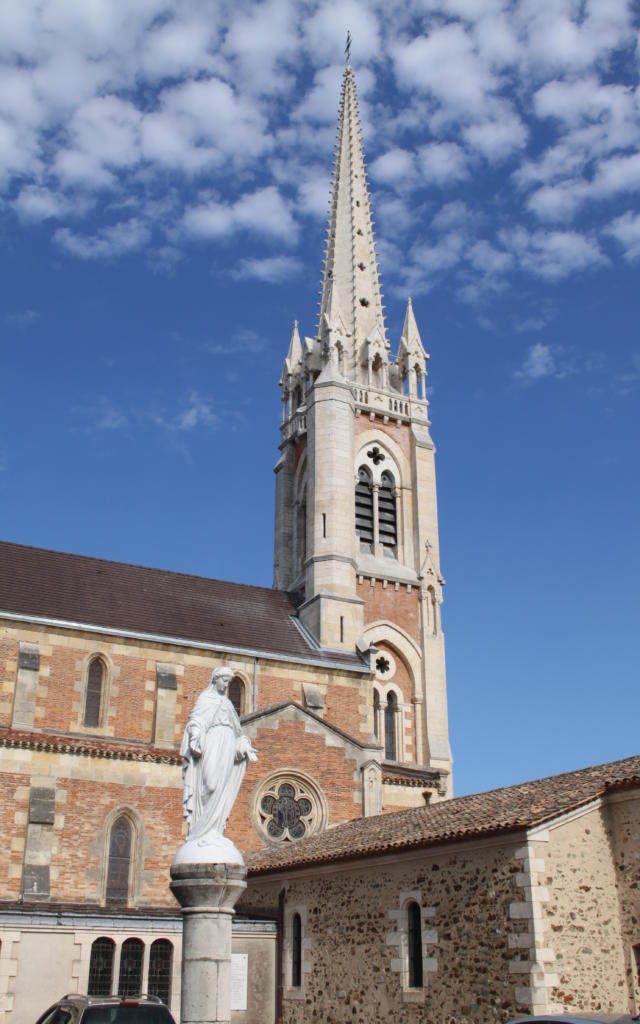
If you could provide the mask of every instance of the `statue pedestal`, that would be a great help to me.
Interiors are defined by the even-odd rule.
[[[235,905],[246,886],[246,868],[240,865],[224,863],[172,864],[170,887],[182,907],[183,923],[181,1017],[182,1024],[231,1024],[231,971],[232,921]]]

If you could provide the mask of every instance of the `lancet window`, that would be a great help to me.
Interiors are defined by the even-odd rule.
[[[395,693],[390,691],[387,696],[387,701],[384,713],[384,732],[385,758],[388,760],[397,760],[397,754],[396,722],[398,710],[397,698]]]
[[[368,465],[359,466],[355,494],[356,531],[360,542],[360,553],[365,554],[373,554],[377,556],[397,557],[398,541],[395,480],[391,472],[385,470],[378,476],[377,465],[386,458],[376,445],[367,454],[374,466],[375,479]]]
[[[292,920],[292,948],[291,971],[291,986],[294,988],[300,988],[302,983],[302,923],[300,914],[294,913]]]
[[[132,826],[126,814],[121,814],[114,823],[111,829],[109,845],[106,892],[106,904],[113,904],[126,905],[128,900],[132,849]]]
[[[105,676],[105,665],[101,658],[97,657],[92,659],[89,665],[88,672],[84,716],[84,725],[90,727],[99,727]]]
[[[244,684],[240,678],[234,676],[229,686],[228,696],[239,717],[245,713],[245,689]]]
[[[414,900],[408,904],[407,911],[408,966],[409,988],[422,988],[423,984],[422,932],[421,925],[421,914],[420,907]]]

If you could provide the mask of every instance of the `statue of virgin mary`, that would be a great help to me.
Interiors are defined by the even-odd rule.
[[[175,856],[173,864],[196,863],[243,863],[242,856],[233,843],[223,835],[227,821],[241,785],[249,760],[256,760],[257,756],[247,735],[242,732],[240,721],[227,693],[233,674],[229,668],[222,667],[214,670],[208,687],[198,697],[187,722],[180,750],[183,760],[183,813],[188,825],[187,839]]]

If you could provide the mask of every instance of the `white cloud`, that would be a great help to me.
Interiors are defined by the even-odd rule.
[[[544,279],[555,281],[568,276],[573,273],[605,265],[609,262],[595,240],[574,231],[541,231],[529,232],[523,228],[499,231],[499,239],[505,248],[513,252],[522,268]]]
[[[404,88],[424,90],[431,94],[440,102],[445,119],[482,115],[489,96],[499,84],[487,64],[482,61],[475,48],[473,40],[461,23],[450,23],[443,26],[433,28],[428,37],[416,37],[405,45],[396,45],[391,51],[397,76]]]
[[[528,132],[526,127],[515,113],[508,109],[502,110],[496,106],[494,116],[489,119],[480,120],[464,129],[463,136],[468,145],[480,153],[491,163],[505,159],[514,153],[524,148],[528,137]]]
[[[262,258],[250,258],[242,260],[234,271],[233,276],[239,279],[252,278],[271,283],[280,283],[299,273],[302,268],[301,261],[285,256],[274,256]]]
[[[196,237],[211,238],[228,236],[240,230],[281,238],[291,243],[295,241],[297,234],[297,227],[284,201],[275,186],[271,186],[243,195],[234,203],[226,203],[214,200],[189,208],[184,214],[184,227],[188,234]]]
[[[73,207],[69,198],[63,193],[53,191],[47,188],[34,185],[28,185],[21,189],[13,204],[16,211],[20,217],[26,220],[40,221],[52,218],[59,218],[70,212]]]
[[[513,379],[522,383],[533,383],[545,378],[558,376],[556,360],[551,347],[541,342],[537,342],[530,347],[521,367],[513,371]]]
[[[425,182],[440,185],[450,184],[467,178],[469,174],[467,157],[464,151],[458,144],[450,142],[435,142],[421,147],[418,152],[419,160]]]
[[[150,237],[150,230],[144,222],[135,217],[100,230],[93,236],[80,235],[72,232],[67,228],[59,228],[54,235],[54,239],[65,251],[82,259],[109,259],[138,250],[144,246]]]
[[[371,166],[371,173],[374,178],[386,184],[399,185],[415,182],[416,176],[416,169],[413,154],[400,148],[395,148],[383,154],[375,160]]]
[[[634,261],[640,259],[640,215],[628,211],[611,222],[605,230],[617,240],[623,248],[625,257],[629,261]]]

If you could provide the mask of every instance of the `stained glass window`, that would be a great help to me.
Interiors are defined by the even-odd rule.
[[[86,696],[84,719],[84,725],[91,727],[97,727],[100,723],[100,716],[104,675],[104,664],[100,658],[94,658],[89,665]]]
[[[110,837],[106,892],[106,903],[111,904],[126,904],[128,899],[132,840],[132,828],[129,819],[124,815],[120,815],[113,824]]]
[[[173,953],[173,944],[167,939],[158,939],[152,943],[150,950],[148,986],[148,993],[159,997],[167,1006],[170,1002]]]
[[[112,980],[115,945],[114,941],[107,937],[100,937],[92,943],[89,968],[88,995],[95,996],[106,996],[112,994]]]
[[[244,686],[242,682],[238,677],[234,677],[229,685],[228,696],[236,711],[239,716],[244,713]]]
[[[121,949],[120,967],[118,985],[118,995],[123,998],[140,994],[142,990],[142,972],[144,949],[144,943],[136,938],[129,938],[123,942]]]

